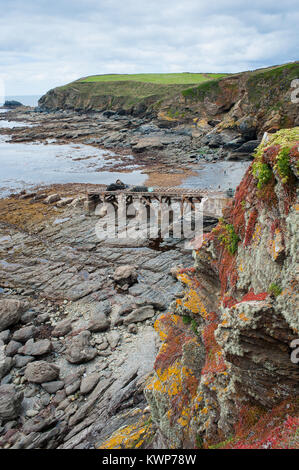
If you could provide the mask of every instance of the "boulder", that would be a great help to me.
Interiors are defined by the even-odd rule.
[[[16,418],[20,415],[21,410],[21,406],[23,399],[23,392],[17,390],[15,386],[11,384],[8,384],[0,386],[0,418],[6,420],[10,420]]]
[[[238,152],[242,153],[246,153],[250,154],[254,152],[254,151],[260,143],[260,141],[258,140],[251,140],[244,143],[239,147],[235,150]]]
[[[135,266],[129,265],[122,265],[124,266],[119,266],[115,271],[113,277],[117,284],[118,284],[123,287],[126,286],[130,286],[133,284],[137,281],[137,274]]]
[[[60,390],[64,387],[64,382],[62,381],[52,381],[50,382],[42,383],[42,386],[48,393],[53,394]]]
[[[89,342],[91,335],[90,331],[82,331],[76,336],[70,339],[67,344],[66,354],[66,358],[70,363],[77,364],[90,361],[97,355],[97,350],[91,347]]]
[[[24,310],[24,305],[21,301],[13,299],[0,299],[0,331],[6,330],[10,326],[15,324],[20,321],[21,316]]]
[[[42,384],[40,383],[48,382],[56,380],[59,376],[60,370],[55,364],[44,361],[36,361],[28,364],[25,370],[25,378],[30,382],[37,383]]]
[[[115,349],[119,342],[121,337],[120,338],[120,334],[117,331],[113,330],[107,334],[107,340],[111,348],[111,349]]]
[[[6,357],[0,361],[0,380],[7,375],[9,371],[10,371],[14,364],[14,359],[10,357]]]
[[[29,309],[27,312],[23,313],[20,320],[22,324],[24,324],[31,323],[35,318],[37,314],[37,312],[33,310]]]
[[[134,151],[139,152],[155,150],[158,150],[163,148],[163,141],[162,137],[158,136],[151,136],[149,137],[144,137],[142,138],[135,144],[133,146]]]
[[[76,372],[71,374],[67,375],[64,380],[66,394],[67,396],[71,395],[77,391],[80,387],[82,375],[83,375],[85,371],[85,367],[81,366],[80,366]]]
[[[5,330],[0,333],[0,341],[3,341],[3,343],[7,343],[10,337],[10,330]]]
[[[107,317],[107,315],[109,315],[111,311],[111,303],[107,300],[98,303],[93,311],[90,316],[90,320],[88,328],[91,331],[97,332],[100,331],[104,331],[108,329],[110,325],[110,321]]]
[[[49,196],[43,201],[46,204],[51,204],[57,202],[61,199],[59,194],[53,194]]]
[[[57,207],[63,207],[72,203],[73,202],[73,198],[69,197],[67,197],[62,199],[57,202]]]
[[[56,337],[65,336],[72,330],[71,321],[67,319],[59,322],[56,325],[52,332],[52,336]]]
[[[34,337],[36,334],[37,330],[35,326],[27,326],[29,327],[24,327],[20,329],[15,331],[12,337],[14,341],[18,341],[19,342],[24,343],[30,339],[34,338]]]
[[[35,359],[35,358],[31,356],[27,356],[16,354],[14,358],[15,362],[15,367],[17,368],[21,368],[25,366],[29,363],[34,361]]]
[[[155,314],[155,312],[152,306],[143,306],[143,307],[133,310],[129,315],[124,318],[124,324],[129,325],[130,323],[134,323],[141,322],[147,319],[152,318]]]
[[[5,354],[6,352],[6,356],[14,356],[22,346],[22,344],[13,340],[11,340],[6,347]]]
[[[100,377],[100,375],[99,374],[95,372],[96,373],[92,373],[83,378],[81,383],[80,390],[81,394],[85,395],[92,391],[99,381]]]
[[[26,355],[34,356],[38,356],[43,355],[49,353],[52,349],[52,343],[47,339],[37,340],[39,341],[34,342],[34,339],[29,339],[26,343],[24,347],[19,350],[19,353]]]
[[[110,325],[110,321],[109,320],[106,316],[104,312],[100,311],[96,311],[98,312],[94,312],[91,314],[91,318],[88,325],[88,330],[95,332],[97,332],[104,331],[108,329]]]

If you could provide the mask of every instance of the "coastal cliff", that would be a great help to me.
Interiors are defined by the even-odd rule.
[[[92,81],[92,77],[76,81],[64,86],[52,89],[39,100],[39,106],[44,110],[52,111],[54,110],[99,111],[109,110],[133,115],[153,117],[176,124],[193,122],[206,133],[209,126],[215,127],[218,132],[224,129],[244,130],[254,136],[265,131],[273,131],[298,125],[298,106],[289,99],[292,92],[291,82],[299,76],[299,62],[226,76],[210,77],[197,85],[157,83],[145,83],[134,80],[118,81]]]
[[[100,448],[129,447],[162,448],[289,448],[298,447],[299,372],[298,363],[291,359],[291,342],[298,337],[299,322],[298,307],[298,154],[299,127],[279,131],[262,142],[255,153],[255,158],[237,189],[234,197],[217,227],[207,234],[200,249],[194,252],[195,266],[177,271],[177,278],[184,287],[184,291],[156,321],[155,327],[163,343],[155,360],[154,372],[146,383],[145,395],[150,407],[150,417],[115,432],[105,443]]]

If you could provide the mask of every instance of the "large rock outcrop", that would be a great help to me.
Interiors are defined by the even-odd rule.
[[[139,441],[138,446],[161,448],[206,448],[214,446],[228,448],[298,448],[299,372],[298,364],[291,357],[293,340],[298,338],[299,325],[298,302],[298,162],[299,127],[280,131],[263,141],[256,152],[255,159],[236,191],[235,196],[216,228],[205,237],[201,248],[194,252],[195,266],[180,270],[177,277],[185,287],[185,294],[171,304],[169,313],[161,315],[156,322],[156,328],[163,342],[155,363],[154,372],[147,384],[145,394],[151,410],[151,427],[143,436],[143,442]],[[147,438],[151,434],[150,446]]]

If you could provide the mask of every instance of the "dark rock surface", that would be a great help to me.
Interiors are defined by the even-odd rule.
[[[119,240],[98,240],[94,228],[98,219],[94,214],[86,215],[81,208],[67,205],[59,209],[69,220],[59,227],[50,220],[34,226],[27,232],[1,223],[1,236],[9,235],[1,245],[0,252],[7,262],[0,265],[0,277],[4,290],[0,298],[3,312],[7,312],[1,334],[0,357],[1,385],[11,385],[24,395],[19,415],[14,418],[19,428],[13,439],[0,431],[0,445],[16,448],[90,448],[111,430],[109,423],[123,422],[122,414],[131,412],[136,406],[142,410],[146,405],[142,390],[147,375],[151,372],[159,344],[153,325],[154,320],[182,288],[169,273],[172,266],[192,262],[191,251],[184,251],[184,241],[174,241],[172,249],[167,251],[150,249],[146,239],[136,247]],[[9,343],[16,344],[13,358],[5,354]],[[23,200],[34,210],[38,201]],[[126,290],[120,289],[121,283],[127,284]],[[58,217],[54,209],[53,217]]]

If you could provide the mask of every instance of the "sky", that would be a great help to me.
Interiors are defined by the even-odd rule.
[[[299,0],[285,0],[281,2],[270,0],[80,0],[0,0],[0,87],[4,82],[6,95],[42,94],[53,88],[70,82],[83,76],[112,73],[215,72],[236,72],[298,60],[299,40]]]

